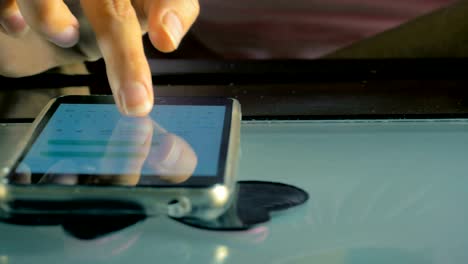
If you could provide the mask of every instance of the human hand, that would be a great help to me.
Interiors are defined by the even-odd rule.
[[[0,70],[0,74],[12,76],[22,76],[35,74],[57,66],[85,60],[95,60],[101,57],[105,60],[109,82],[117,104],[122,113],[133,116],[145,116],[153,107],[153,90],[150,69],[144,53],[141,35],[147,32],[154,47],[163,52],[171,52],[177,48],[182,38],[192,25],[199,13],[199,5],[198,0],[57,0],[0,0],[0,30],[10,37],[0,36]]]
[[[108,175],[99,175],[87,177],[83,183],[93,185],[135,186],[135,185],[148,183],[153,184],[159,181],[175,184],[184,182],[190,178],[195,170],[198,162],[197,156],[190,144],[182,138],[174,134],[169,132],[149,117],[136,118],[130,117],[122,117],[117,123],[110,137],[102,159],[95,170],[100,171],[120,171],[120,173],[108,173]]]

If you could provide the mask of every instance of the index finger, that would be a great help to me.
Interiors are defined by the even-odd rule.
[[[115,100],[121,112],[127,115],[134,116],[143,116],[149,113],[152,108],[154,101],[151,74],[147,60],[144,51],[142,40],[142,31],[135,11],[130,0],[81,0],[83,11],[96,34],[98,45],[105,61],[108,78]]]

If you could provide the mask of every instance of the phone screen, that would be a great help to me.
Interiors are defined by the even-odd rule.
[[[27,178],[27,183],[118,184],[129,185],[151,185],[189,182],[193,183],[197,181],[193,178],[214,178],[222,173],[223,151],[227,144],[226,125],[227,107],[224,105],[156,104],[148,117],[138,118],[126,117],[120,114],[114,104],[61,103],[56,108],[22,158],[15,171],[17,176],[31,175],[31,179]]]

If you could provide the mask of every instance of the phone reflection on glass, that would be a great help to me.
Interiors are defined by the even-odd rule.
[[[58,158],[56,163],[49,167],[48,172],[36,178],[31,178],[30,168],[22,162],[20,172],[12,181],[18,184],[47,184],[70,185],[92,185],[101,186],[105,185],[124,186],[135,186],[149,180],[153,184],[158,181],[176,184],[188,180],[195,170],[197,163],[197,156],[188,142],[179,136],[166,130],[149,117],[138,118],[122,117],[111,132],[108,139],[104,141],[95,140],[78,140],[66,142],[57,140],[48,142],[53,146],[40,154]],[[87,147],[85,151],[60,148],[60,146],[69,146],[79,145]],[[81,158],[91,158],[96,161],[92,163],[80,163],[76,161]],[[87,171],[86,175],[79,175],[71,173],[57,173],[65,171]],[[92,175],[96,172],[109,172],[99,175]],[[151,176],[142,177],[142,172]]]

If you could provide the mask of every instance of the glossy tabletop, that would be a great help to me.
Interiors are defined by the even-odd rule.
[[[238,180],[258,180],[288,183],[305,189],[310,195],[310,200],[300,207],[274,214],[271,222],[243,232],[218,232],[195,229],[163,217],[149,219],[95,240],[81,240],[69,235],[59,226],[35,227],[0,224],[0,264],[13,263],[81,263],[85,261],[95,263],[324,263],[328,264],[377,263],[468,263],[468,228],[468,208],[465,203],[468,197],[468,120],[380,120],[374,121],[354,120],[350,121],[247,121],[242,124],[241,145],[242,153]],[[0,126],[0,161],[4,161],[29,124],[6,124]]]

